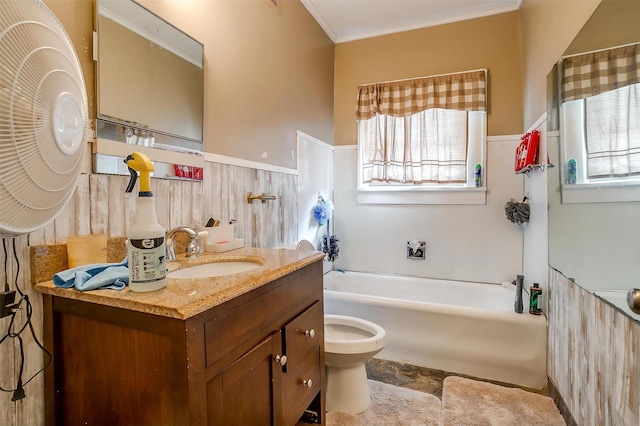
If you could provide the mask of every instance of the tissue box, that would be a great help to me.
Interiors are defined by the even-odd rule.
[[[241,239],[234,239],[225,243],[214,244],[208,243],[205,244],[205,252],[223,252],[240,248],[244,247],[244,241]]]
[[[221,226],[206,228],[208,234],[205,245],[205,252],[222,252],[242,248],[245,242],[241,239],[234,239],[234,225],[223,225]]]

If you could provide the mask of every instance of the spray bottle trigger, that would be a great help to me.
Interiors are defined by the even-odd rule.
[[[132,168],[128,167],[129,172],[131,176],[129,183],[126,189],[125,190],[126,193],[131,193],[133,190],[137,181],[138,175],[136,171]],[[135,159],[133,155],[128,155],[124,161],[128,166],[128,161],[133,160]]]

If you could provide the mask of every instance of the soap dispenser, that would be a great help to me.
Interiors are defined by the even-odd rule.
[[[153,163],[147,156],[139,152],[134,152],[125,159],[131,176],[129,184],[125,191],[129,193],[134,190],[139,171],[140,175],[140,185],[136,208],[136,213],[134,222],[127,232],[128,241],[127,246],[129,274],[129,286],[132,291],[139,292],[145,292],[157,290],[165,287],[167,281],[166,276],[166,254],[165,241],[166,229],[158,224],[153,195],[150,189],[150,174],[154,169]]]

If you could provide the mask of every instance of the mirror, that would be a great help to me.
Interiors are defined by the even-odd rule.
[[[560,166],[548,170],[549,234],[549,264],[585,289],[608,301],[633,319],[640,320],[640,315],[633,313],[627,306],[626,295],[630,288],[640,288],[640,202],[611,202],[611,194],[615,189],[603,185],[592,190],[594,197],[591,202],[572,204],[561,196],[561,178],[567,159],[562,156],[561,137],[563,130],[558,123],[557,68],[548,75],[548,106],[547,113],[549,153],[552,162],[556,162]],[[563,55],[571,55],[640,42],[640,27],[637,23],[640,16],[640,1],[603,0]],[[632,190],[640,195],[640,186],[635,186]]]
[[[139,4],[131,0],[97,0],[97,35],[97,119],[96,126],[97,146],[93,170],[98,173],[129,174],[125,164],[116,157],[125,157],[134,149],[146,153],[156,164],[155,177],[202,179],[197,166],[203,166],[203,45]]]

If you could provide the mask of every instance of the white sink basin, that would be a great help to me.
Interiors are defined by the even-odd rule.
[[[193,278],[205,278],[229,275],[245,272],[255,269],[262,265],[259,263],[248,261],[221,261],[219,262],[214,262],[197,265],[176,270],[167,274],[168,278],[178,279]]]

